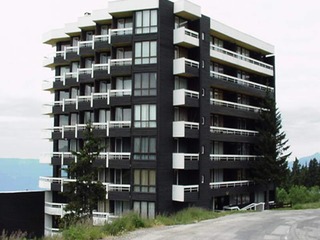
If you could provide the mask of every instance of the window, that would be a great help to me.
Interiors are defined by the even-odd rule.
[[[134,191],[137,192],[144,192],[155,193],[156,191],[156,171],[154,170],[135,169],[134,172]]]
[[[157,78],[157,74],[155,73],[136,73],[134,76],[134,95],[137,96],[156,96],[157,92],[156,93]]]
[[[145,11],[140,11],[136,12],[135,25],[135,33],[137,34],[148,33],[152,33],[157,32],[157,10],[143,10]]]
[[[131,121],[131,108],[117,107],[115,109],[115,121]]]
[[[152,64],[157,63],[157,42],[155,41],[146,41],[142,42],[136,42],[135,45],[135,64]]]
[[[141,105],[135,105],[134,108],[134,127],[139,128],[155,128],[156,126],[156,105],[154,104],[143,104]]]
[[[239,46],[237,46],[236,51],[237,53],[241,55],[246,57],[250,57],[250,54],[249,50],[246,49]]]
[[[134,160],[155,160],[156,158],[156,138],[154,137],[135,137],[134,140]]]
[[[116,90],[131,90],[129,91],[119,91],[116,93],[116,97],[117,96],[131,95],[132,82],[131,77],[117,77],[116,80]]]
[[[134,201],[134,202],[133,206],[134,212],[138,213],[141,217],[146,218],[152,219],[155,218],[155,203],[153,202],[146,202]]]
[[[67,115],[59,115],[59,126],[69,125],[69,116]]]
[[[121,19],[117,19],[117,27],[118,31],[113,33],[114,34],[119,35],[123,35],[132,34],[132,18],[119,18]],[[121,29],[120,31],[118,30]]]

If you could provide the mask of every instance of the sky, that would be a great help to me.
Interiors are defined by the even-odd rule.
[[[291,159],[308,156],[320,151],[319,141],[320,131],[320,109],[319,105],[320,81],[319,61],[320,51],[320,2],[316,0],[294,1],[290,0],[226,0],[222,1],[212,0],[192,0],[192,2],[200,6],[202,14],[209,16],[214,19],[271,44],[275,46],[276,66],[276,93],[277,105],[282,117],[282,126],[287,136],[292,154]],[[53,100],[48,93],[42,91],[42,81],[53,77],[52,73],[47,69],[43,67],[43,58],[53,52],[50,46],[42,44],[43,34],[53,29],[63,28],[65,23],[74,22],[86,12],[98,9],[107,8],[107,0],[34,0],[22,1],[12,0],[3,5],[0,20],[2,35],[0,42],[2,57],[0,61],[2,68],[0,94],[0,158],[39,158],[41,155],[52,151],[50,142],[43,139],[43,129],[51,126],[50,118],[42,115],[42,104],[49,103]]]

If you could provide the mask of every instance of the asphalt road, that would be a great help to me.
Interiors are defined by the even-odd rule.
[[[271,211],[257,212],[230,215],[216,219],[204,221],[192,224],[185,225],[158,227],[147,229],[142,229],[125,235],[120,237],[106,239],[123,240],[206,240],[210,239],[219,240],[292,240],[300,239],[303,240],[320,239],[320,209],[316,210],[295,210],[279,211],[275,210]]]

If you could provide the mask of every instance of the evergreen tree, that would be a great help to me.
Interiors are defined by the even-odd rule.
[[[296,186],[302,185],[301,170],[301,164],[300,164],[298,159],[296,158],[294,162],[293,163],[292,169],[290,173],[290,183],[291,187],[293,185],[298,185]]]
[[[263,186],[266,191],[266,208],[269,209],[269,194],[270,184],[275,184],[275,186],[279,185],[285,181],[289,172],[287,163],[287,159],[291,153],[285,153],[290,148],[287,144],[286,134],[282,130],[281,115],[276,107],[275,100],[270,96],[270,92],[267,91],[261,107],[259,118],[257,122],[257,129],[259,132],[256,148],[257,154],[261,156],[260,158],[253,163],[253,178],[255,182]]]
[[[68,168],[65,169],[70,179],[75,179],[75,181],[67,184],[65,189],[64,194],[68,200],[68,204],[65,209],[67,213],[63,219],[65,225],[68,225],[77,221],[83,218],[87,218],[92,219],[93,210],[97,207],[98,202],[104,200],[106,195],[106,190],[102,183],[98,179],[98,173],[99,167],[94,164],[101,150],[100,140],[94,137],[92,125],[88,122],[84,134],[84,142],[82,147],[79,152],[72,152],[76,157],[77,161],[71,163]]]
[[[308,172],[306,180],[306,185],[304,186],[309,187],[316,186],[318,184],[319,172],[319,166],[318,162],[315,158],[309,161],[308,169]]]

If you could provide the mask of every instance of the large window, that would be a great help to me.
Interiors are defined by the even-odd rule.
[[[145,11],[140,11],[136,12],[135,25],[135,33],[137,34],[148,33],[152,33],[157,32],[157,10],[143,10]]]
[[[134,191],[137,192],[148,192],[152,193],[156,192],[156,172],[155,170],[135,169],[134,172]]]
[[[155,41],[145,41],[141,42],[136,42],[135,45],[135,64],[152,64],[157,63],[157,42]]]
[[[135,137],[134,140],[134,160],[155,160],[156,158],[156,138],[154,137]]]
[[[137,96],[155,96],[156,94],[157,74],[155,73],[136,73],[134,76],[134,95]]]
[[[134,108],[134,127],[139,128],[155,128],[157,124],[156,123],[156,105],[154,104],[144,104],[140,105],[135,105]]]
[[[134,212],[138,213],[141,217],[146,218],[152,219],[155,218],[155,204],[154,202],[134,201],[133,208],[134,208]]]

